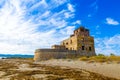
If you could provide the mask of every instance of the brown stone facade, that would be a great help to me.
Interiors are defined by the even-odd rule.
[[[74,55],[87,56],[93,56],[97,55],[95,53],[94,42],[94,38],[91,36],[90,35],[89,30],[84,27],[79,27],[78,29],[74,30],[74,34],[70,35],[70,36],[69,38],[62,41],[61,40],[61,44],[59,45],[54,45],[53,44],[52,49],[37,49],[35,52],[34,60],[38,61],[44,59],[54,58],[58,58],[59,57],[60,58],[65,57],[70,54]],[[57,57],[55,57],[56,55]]]
[[[55,45],[51,48],[56,49],[62,49],[71,50],[75,50],[81,52],[79,51],[83,52],[81,51],[86,51],[87,53],[90,52],[94,52],[95,54],[94,43],[94,38],[93,37],[89,35],[89,30],[84,28],[85,27],[81,27],[79,28],[75,30],[74,29],[74,34],[70,36],[71,37],[67,39],[62,41],[61,44],[62,45]]]

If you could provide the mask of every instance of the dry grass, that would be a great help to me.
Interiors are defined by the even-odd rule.
[[[107,62],[108,64],[112,62],[120,63],[120,56],[95,56],[91,57],[84,57],[78,58],[83,61],[94,62]]]
[[[31,60],[27,60],[19,59],[21,60],[13,59],[14,60],[10,59],[11,60],[0,60],[0,71],[7,73],[3,75],[0,78],[6,80],[6,78],[9,78],[11,80],[65,80],[63,79],[71,80],[69,79],[78,80],[117,80],[115,79],[106,77],[102,75],[94,73],[79,69],[79,70],[74,69],[70,68],[62,68],[58,66],[49,66],[38,64],[33,63],[33,61]],[[31,69],[32,70],[27,70],[21,71],[19,68],[20,64],[21,65],[23,64],[27,64],[30,66],[25,66],[23,67]],[[38,75],[38,77],[35,77],[35,75]],[[40,75],[43,75],[41,78]]]

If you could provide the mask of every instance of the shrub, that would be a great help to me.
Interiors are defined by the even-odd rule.
[[[98,56],[106,56],[103,54],[98,54]]]
[[[88,61],[90,59],[86,57],[81,57],[80,60],[84,61]]]
[[[110,56],[115,56],[115,54],[113,53],[111,53]]]
[[[108,59],[112,61],[120,61],[120,56],[109,56],[109,58]]]

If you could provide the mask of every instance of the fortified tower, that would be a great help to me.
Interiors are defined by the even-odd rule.
[[[95,55],[94,40],[95,39],[91,36],[90,35],[89,30],[82,26],[78,28],[79,29],[74,30],[74,34],[70,35],[70,37],[69,38],[62,41],[61,44],[56,46],[57,45],[52,46],[53,49],[60,49],[73,50],[78,51],[78,53],[88,54]]]
[[[74,57],[85,56],[95,56],[96,54],[95,55],[94,42],[94,38],[91,36],[90,35],[89,30],[84,27],[80,27],[77,29],[73,31],[75,32],[71,35],[70,36],[69,38],[62,41],[60,45],[54,45],[53,44],[52,49],[36,49],[35,52],[34,60],[36,61],[45,60],[53,58],[59,59],[60,58],[69,58],[67,57],[72,58],[74,55]]]

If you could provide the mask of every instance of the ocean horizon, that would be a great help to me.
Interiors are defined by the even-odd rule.
[[[35,56],[33,55],[20,54],[0,54],[0,59],[5,58],[33,58]]]

